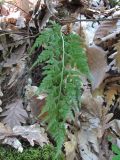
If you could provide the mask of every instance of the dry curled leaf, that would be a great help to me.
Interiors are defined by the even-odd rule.
[[[6,107],[7,110],[4,112],[3,112],[1,116],[4,116],[3,121],[3,123],[12,128],[17,125],[21,125],[21,123],[26,123],[26,119],[28,118],[28,114],[27,113],[23,107],[23,104],[21,99],[17,99],[16,101],[12,103],[7,106]]]

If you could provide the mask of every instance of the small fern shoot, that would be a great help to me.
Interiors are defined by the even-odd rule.
[[[51,28],[48,28],[42,32],[36,40],[33,46],[31,51],[32,51],[37,47],[43,46],[44,50],[41,52],[33,66],[33,67],[40,63],[44,63],[47,65],[43,68],[44,70],[44,78],[42,82],[39,87],[39,91],[47,93],[46,103],[43,109],[42,113],[43,113],[47,112],[48,114],[45,119],[45,120],[48,124],[48,129],[51,134],[55,140],[56,144],[57,153],[56,156],[58,156],[61,151],[61,148],[64,142],[66,131],[65,123],[68,116],[70,117],[72,115],[72,111],[71,110],[78,106],[78,104],[76,96],[81,96],[81,91],[82,83],[81,76],[85,75],[88,76],[90,75],[86,57],[84,49],[82,47],[82,43],[79,36],[75,34],[64,35],[61,31],[61,27],[60,25],[55,23]]]

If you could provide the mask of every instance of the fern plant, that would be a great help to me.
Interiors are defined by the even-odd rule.
[[[36,40],[31,50],[31,54],[36,47],[40,47],[41,45],[45,48],[44,49],[40,54],[35,62],[32,67],[44,62],[47,65],[42,69],[45,69],[43,73],[45,77],[39,87],[39,91],[47,93],[48,95],[46,99],[46,103],[42,112],[42,114],[46,112],[48,113],[48,114],[45,119],[45,120],[48,124],[48,129],[51,134],[54,138],[55,139],[57,152],[56,157],[58,156],[61,151],[61,148],[64,142],[66,131],[65,123],[68,116],[72,118],[72,109],[75,109],[78,105],[78,100],[80,100],[82,83],[81,76],[85,75],[89,77],[90,74],[84,49],[82,47],[82,43],[79,36],[75,34],[64,35],[61,31],[61,26],[58,24],[54,23],[52,27],[47,29],[42,32]]]
[[[112,144],[112,149],[113,153],[117,154],[111,159],[114,160],[120,160],[120,149],[116,144]]]

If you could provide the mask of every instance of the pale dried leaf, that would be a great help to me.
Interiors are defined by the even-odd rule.
[[[88,130],[81,129],[83,130],[79,132],[78,133],[78,145],[82,159],[85,160],[99,160],[98,154],[99,152],[99,147],[97,139],[96,132],[95,132],[91,130],[86,129]]]
[[[20,29],[27,27],[26,26],[25,22],[25,18],[22,16],[18,17],[18,18],[16,22],[17,27]]]
[[[86,123],[84,124],[86,128],[87,125],[89,129],[89,130],[94,128],[96,131],[96,136],[100,138],[102,138],[103,135],[106,129],[108,129],[110,127],[109,122],[109,120],[113,117],[113,113],[109,113],[109,107],[107,107],[103,106],[103,102],[104,102],[102,97],[101,96],[93,97],[91,93],[90,95],[90,92],[86,91],[87,92],[83,92],[83,94],[81,98],[82,108],[82,110],[81,110],[84,114],[84,115],[86,118]]]
[[[23,152],[23,148],[21,142],[16,138],[11,137],[7,137],[7,139],[6,137],[2,143],[3,144],[7,144],[18,150],[18,152],[22,153]]]
[[[91,90],[85,90],[82,95],[81,98],[81,103],[83,107],[83,109],[86,109],[88,113],[92,114],[97,117],[101,117],[101,110],[100,112],[103,102],[103,98],[101,96],[93,97],[90,91]]]
[[[68,138],[69,136],[70,141],[65,142],[64,147],[65,147],[66,159],[67,160],[74,160],[74,159],[76,155],[75,150],[77,146],[77,140],[76,136],[70,133],[68,133]]]
[[[2,123],[0,123],[0,140],[2,140],[6,137],[12,135],[13,133],[11,129],[12,128],[7,127]]]
[[[11,54],[11,57],[6,60],[6,62],[3,67],[7,68],[8,67],[12,68],[14,66],[12,65],[18,64],[22,61],[24,61],[26,57],[25,54],[26,44],[22,45],[16,48],[13,54]]]
[[[4,120],[3,118],[3,123],[12,128],[17,125],[21,125],[21,123],[26,123],[26,119],[28,118],[27,112],[24,110],[22,101],[21,99],[17,99],[16,101],[12,103],[7,106],[6,107],[7,111],[3,112],[1,116],[5,116]]]
[[[28,85],[26,86],[25,87],[26,90],[25,95],[27,99],[31,99],[36,93],[38,89],[38,88],[39,87],[35,86]]]
[[[16,126],[13,128],[13,132],[17,135],[19,135],[28,140],[32,147],[33,145],[34,147],[34,142],[38,143],[41,147],[42,146],[45,144],[48,144],[48,139],[46,134],[43,128],[40,128],[39,125],[35,124],[34,125],[28,126]]]
[[[6,63],[4,65],[5,68],[10,68],[11,70],[11,77],[8,83],[9,88],[10,88],[14,85],[15,85],[19,78],[23,75],[25,68],[26,63],[25,62],[26,55],[25,54],[26,44],[25,44],[21,46],[20,46],[17,48],[16,49],[14,53],[13,53],[9,59],[7,59]],[[14,68],[13,66],[14,64]]]

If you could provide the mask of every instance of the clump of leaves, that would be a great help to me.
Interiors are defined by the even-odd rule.
[[[44,73],[45,77],[39,87],[39,91],[42,93],[47,93],[46,103],[43,109],[42,114],[46,112],[48,113],[46,117],[45,116],[45,120],[48,124],[48,129],[51,134],[54,138],[55,139],[57,152],[56,157],[60,153],[62,145],[63,145],[66,132],[66,130],[65,123],[68,116],[72,118],[72,109],[74,109],[79,106],[79,102],[81,95],[81,91],[82,83],[81,76],[86,75],[89,77],[89,70],[85,53],[85,51],[82,47],[83,45],[81,41],[79,36],[75,34],[64,35],[61,31],[61,27],[60,25],[55,23],[51,28],[48,28],[42,32],[36,40],[32,48],[31,52],[37,47],[43,46],[45,49],[41,52],[33,66],[33,67],[41,63],[45,63],[47,65],[42,69],[44,70],[43,75]]]
[[[39,147],[34,147],[36,148],[30,147],[26,147],[23,152],[24,153],[19,153],[14,149],[8,146],[7,147],[5,146],[0,146],[0,160],[53,160],[53,159],[55,155],[54,149],[53,147],[49,145],[45,145],[43,148]],[[58,160],[64,160],[64,158],[61,154],[58,158]]]

